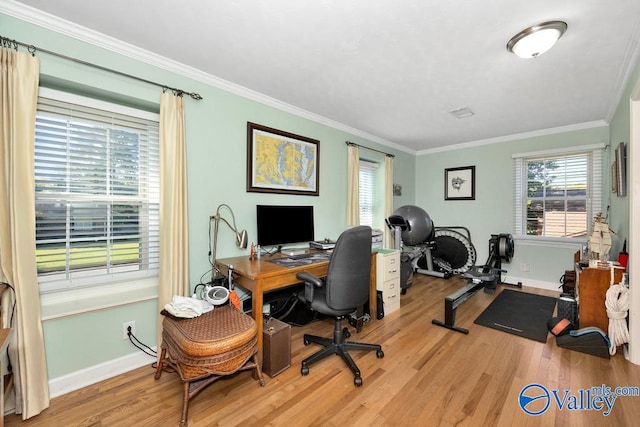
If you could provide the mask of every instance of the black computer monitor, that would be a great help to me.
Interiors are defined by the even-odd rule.
[[[295,206],[273,205],[256,205],[257,223],[257,244],[261,246],[279,246],[296,243],[309,242],[314,240],[314,215],[313,206]]]

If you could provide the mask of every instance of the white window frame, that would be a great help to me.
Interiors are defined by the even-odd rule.
[[[376,202],[378,182],[378,173],[380,164],[376,162],[364,159],[359,159],[359,224],[369,226],[375,229],[377,209]],[[364,182],[365,179],[369,182]]]
[[[73,314],[90,310],[155,298],[157,294],[158,272],[157,265],[143,270],[112,274],[106,274],[90,277],[81,277],[47,280],[46,276],[39,276],[40,291],[43,308],[43,319],[58,317],[64,315]],[[122,114],[141,118],[155,122],[159,122],[159,114],[128,107],[46,88],[40,88],[39,93],[40,97],[113,112],[117,114]],[[77,299],[82,294],[82,303]],[[94,286],[100,283],[107,286]],[[159,191],[157,195],[151,197],[159,197]],[[157,199],[152,202],[157,203]]]
[[[587,242],[594,216],[603,210],[602,202],[603,188],[603,158],[604,144],[592,144],[549,150],[513,154],[514,204],[514,239],[536,243],[583,244]],[[545,157],[562,157],[576,154],[588,154],[590,161],[587,173],[588,180],[587,187],[587,236],[581,237],[552,237],[527,235],[526,230],[527,171],[524,166],[527,160]]]

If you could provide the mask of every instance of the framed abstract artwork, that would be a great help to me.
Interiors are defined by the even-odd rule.
[[[466,167],[448,168],[444,170],[444,188],[445,200],[475,200],[475,166],[464,166]]]

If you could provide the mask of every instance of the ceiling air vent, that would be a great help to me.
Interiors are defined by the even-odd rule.
[[[473,116],[474,112],[469,109],[470,108],[465,107],[461,108],[460,108],[449,111],[449,113],[456,117],[456,118],[461,119]]]

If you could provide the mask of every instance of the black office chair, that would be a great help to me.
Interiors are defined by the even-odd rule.
[[[299,299],[307,304],[310,309],[335,318],[333,339],[304,334],[304,344],[308,345],[312,342],[325,347],[302,361],[301,374],[306,376],[309,372],[309,365],[332,354],[337,354],[345,361],[354,374],[354,384],[360,387],[363,383],[360,371],[348,352],[350,350],[375,350],[377,358],[383,358],[384,354],[380,345],[350,342],[345,341],[350,335],[348,328],[342,328],[342,320],[367,302],[369,298],[371,261],[371,228],[367,226],[358,226],[346,230],[340,236],[337,241],[331,257],[326,279],[321,279],[308,272],[301,272],[297,274],[297,278],[305,282],[305,292],[298,295]]]

